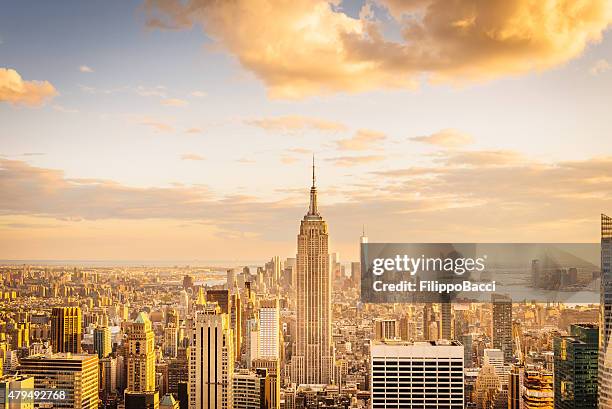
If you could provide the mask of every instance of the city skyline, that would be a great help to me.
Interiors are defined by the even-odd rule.
[[[607,144],[609,130],[606,93],[612,85],[610,24],[612,8],[603,0],[566,9],[556,0],[529,8],[526,1],[483,3],[471,9],[464,0],[443,11],[438,0],[420,1],[411,8],[390,0],[344,2],[302,1],[271,7],[268,1],[216,5],[194,0],[187,9],[183,2],[133,1],[104,6],[77,2],[8,5],[0,18],[0,123],[0,260],[237,260],[259,260],[260,254],[295,254],[293,222],[302,215],[311,153],[316,154],[322,203],[331,231],[330,252],[339,252],[342,262],[356,261],[363,224],[371,241],[501,242],[598,242],[597,217],[612,206],[611,188],[612,154]],[[223,21],[229,14],[260,34],[257,42]],[[281,38],[273,52],[264,52],[273,39]]]

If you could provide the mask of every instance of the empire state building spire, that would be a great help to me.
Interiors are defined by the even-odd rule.
[[[314,156],[313,154],[312,173],[312,185],[310,191],[310,203],[308,212],[306,217],[321,217],[318,211],[317,200],[317,193],[315,181],[315,169]]]

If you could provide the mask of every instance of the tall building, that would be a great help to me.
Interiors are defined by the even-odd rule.
[[[600,303],[600,324],[598,370],[598,408],[608,409],[612,408],[612,297],[612,218],[602,214],[601,217],[601,280]]]
[[[12,375],[7,375],[0,378],[0,409],[34,409],[34,401],[33,397],[27,396],[25,398],[15,399],[10,399],[10,394],[16,392],[18,393],[22,391],[34,390],[34,379],[32,376]]]
[[[176,324],[177,323],[172,322],[167,325],[164,329],[163,350],[164,354],[169,357],[175,358],[177,355],[178,347],[178,343],[179,329]]]
[[[510,372],[509,376],[508,395],[508,409],[523,409],[522,393],[524,372],[524,367],[521,365],[513,365]]]
[[[432,407],[436,408],[461,409],[464,404],[463,347],[459,342],[444,340],[421,342],[398,341],[371,341],[371,380],[370,389],[372,393],[372,408]]]
[[[127,331],[127,391],[132,392],[150,392],[155,391],[155,338],[151,322],[145,312],[140,312],[135,321],[128,326]]]
[[[570,326],[570,336],[555,337],[553,341],[554,357],[554,393],[555,409],[577,409],[597,406],[598,341],[599,337],[598,325],[590,324],[575,324]]]
[[[34,355],[22,358],[19,369],[21,375],[34,377],[34,389],[55,389],[66,392],[65,395],[58,395],[56,400],[53,396],[46,402],[51,407],[58,409],[62,408],[79,409],[97,409],[99,388],[98,373],[98,355],[63,353],[58,353],[51,355]]]
[[[508,363],[512,361],[513,352],[512,331],[512,299],[504,295],[492,294],[492,307],[493,311],[492,316],[492,340],[493,348],[500,349],[503,353],[504,357],[504,361]]]
[[[280,328],[280,314],[278,300],[277,298],[269,300],[263,300],[260,302],[259,317],[259,338],[258,342],[259,346],[258,358],[269,358],[278,359],[280,356],[280,344],[279,340]]]
[[[450,302],[444,302],[440,304],[440,321],[441,323],[439,331],[440,331],[440,338],[443,339],[448,339],[446,340],[452,339],[452,307]]]
[[[296,293],[297,309],[295,348],[291,361],[292,369],[292,382],[300,384],[329,384],[333,382],[334,354],[331,330],[331,293],[332,289],[329,268],[329,254],[328,245],[329,237],[327,224],[318,211],[314,161],[313,162],[312,186],[310,190],[310,203],[308,211],[300,223],[300,231],[297,237]]]
[[[191,342],[189,364],[189,409],[231,408],[233,403],[232,388],[232,380],[234,364],[233,337],[228,315],[221,313],[216,304],[209,304],[207,309],[196,314],[190,336]]]
[[[98,354],[98,358],[104,358],[110,355],[112,351],[111,339],[111,335],[110,328],[106,326],[99,326],[94,328],[93,335],[94,351]]]
[[[51,315],[51,341],[54,352],[77,353],[81,353],[82,329],[82,315],[80,307],[53,307]]]

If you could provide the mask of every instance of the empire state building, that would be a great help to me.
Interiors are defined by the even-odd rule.
[[[292,360],[292,382],[300,384],[333,384],[334,353],[331,330],[331,293],[332,289],[330,276],[328,243],[329,239],[328,226],[319,213],[317,205],[317,192],[315,182],[315,171],[313,158],[312,179],[312,186],[310,190],[310,203],[308,211],[301,221],[300,226],[300,231],[297,238],[296,282],[297,312],[297,319],[296,338]]]

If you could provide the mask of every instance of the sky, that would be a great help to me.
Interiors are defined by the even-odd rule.
[[[329,224],[331,248],[345,261],[355,260],[363,227],[372,242],[598,242],[600,213],[612,212],[612,153],[610,111],[612,88],[612,3],[607,0],[513,0],[480,2],[472,0],[342,0],[238,0],[227,2],[204,0],[14,2],[3,7],[0,23],[0,259],[165,260],[265,260],[273,256],[294,256],[299,223],[307,208],[311,160],[315,155],[320,211]]]

